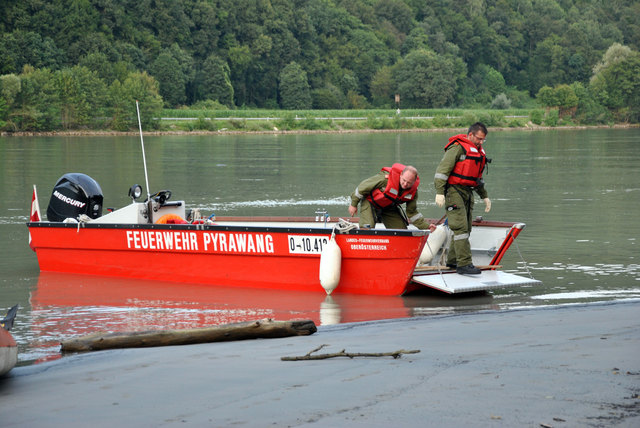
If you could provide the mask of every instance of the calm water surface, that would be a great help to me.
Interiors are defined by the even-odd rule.
[[[485,178],[493,205],[491,213],[475,212],[490,220],[523,221],[527,226],[503,261],[505,271],[532,276],[544,282],[542,287],[515,288],[477,295],[448,296],[432,292],[400,297],[336,295],[329,299],[321,289],[316,293],[289,293],[248,289],[244,290],[59,274],[39,273],[36,257],[27,244],[27,222],[33,184],[37,184],[41,209],[45,212],[54,183],[66,172],[83,172],[95,178],[103,189],[105,207],[119,207],[128,203],[127,190],[133,183],[145,184],[139,137],[0,137],[0,311],[18,303],[21,307],[13,333],[19,343],[21,364],[59,357],[59,341],[89,332],[162,328],[184,328],[269,317],[277,319],[309,318],[321,324],[463,312],[640,298],[640,272],[638,256],[640,197],[640,129],[490,132],[485,148],[493,161]],[[439,218],[443,212],[435,206],[432,178],[449,133],[314,135],[176,136],[144,137],[151,190],[171,189],[174,199],[182,199],[205,214],[232,215],[311,215],[320,207],[334,216],[347,216],[348,196],[360,181],[395,161],[415,165],[422,174],[418,205],[425,216]]]

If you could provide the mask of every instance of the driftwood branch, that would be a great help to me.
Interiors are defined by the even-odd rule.
[[[347,357],[351,359],[358,357],[383,357],[390,356],[395,359],[399,358],[404,354],[412,354],[419,353],[421,350],[403,350],[403,349],[391,352],[377,353],[347,353],[344,349],[337,353],[321,354],[312,355],[313,353],[318,351],[328,345],[323,344],[313,350],[302,356],[281,357],[281,361],[293,361],[312,360],[316,360],[340,357]]]
[[[236,323],[193,329],[133,332],[97,333],[61,342],[61,352],[81,352],[121,348],[168,346],[263,338],[278,338],[313,334],[318,330],[312,320],[277,321],[269,319],[255,321]]]

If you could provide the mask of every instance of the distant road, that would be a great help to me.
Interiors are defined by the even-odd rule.
[[[281,120],[281,117],[219,117],[213,118],[205,117],[204,120],[212,120],[225,121],[230,120],[269,121]],[[314,117],[315,120],[365,120],[370,119],[367,117]],[[415,120],[434,119],[436,116],[399,116],[403,119]],[[163,117],[159,120],[176,121],[192,121],[200,119],[196,117],[190,118],[181,118]],[[512,115],[508,115],[504,118],[527,118],[527,115],[520,116]],[[302,120],[309,119],[306,117],[300,117],[296,116],[294,120]],[[461,116],[445,116],[448,118],[458,118]],[[396,116],[387,116],[388,119],[392,119]]]

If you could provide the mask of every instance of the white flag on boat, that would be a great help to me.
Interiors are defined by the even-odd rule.
[[[41,216],[39,204],[38,202],[36,186],[34,184],[31,206],[30,218],[30,222],[37,222],[41,221]],[[35,251],[34,247],[32,246],[31,239],[31,235],[29,231],[29,244],[31,248]]]

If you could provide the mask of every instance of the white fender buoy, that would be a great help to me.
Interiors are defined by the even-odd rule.
[[[426,264],[430,262],[435,256],[442,246],[445,241],[447,237],[447,233],[446,228],[444,224],[437,225],[435,230],[429,234],[427,241],[420,256],[419,260],[419,264]]]
[[[320,283],[329,296],[333,290],[334,291],[340,281],[341,267],[341,251],[335,239],[334,233],[327,244],[323,246],[320,257],[319,275]]]

